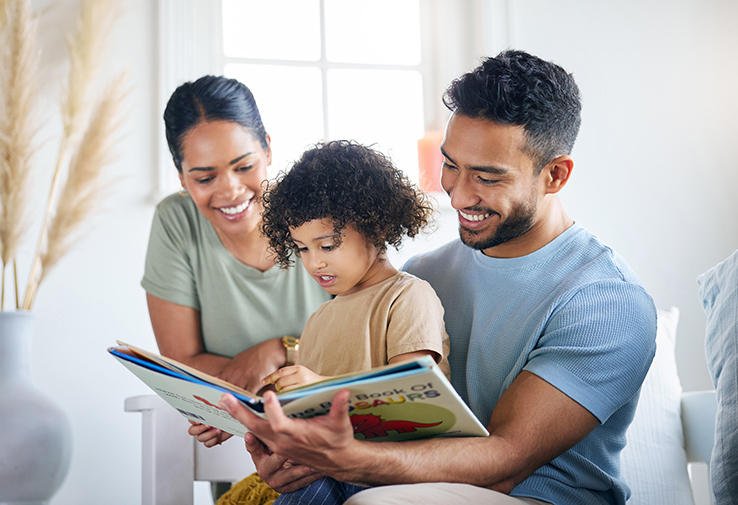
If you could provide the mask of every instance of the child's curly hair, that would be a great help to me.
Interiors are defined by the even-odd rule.
[[[381,252],[386,251],[388,244],[398,249],[404,236],[413,237],[432,223],[434,210],[426,195],[414,186],[394,165],[389,158],[378,151],[352,141],[340,140],[320,143],[306,151],[287,173],[280,173],[276,181],[270,182],[263,195],[262,232],[268,237],[271,251],[275,253],[277,262],[283,270],[293,263],[291,255],[298,250],[290,235],[290,229],[316,219],[331,219],[334,226],[336,245],[340,245],[344,227],[352,223],[361,235]]]

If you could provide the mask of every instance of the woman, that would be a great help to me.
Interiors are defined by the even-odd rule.
[[[307,319],[330,296],[301,268],[279,270],[267,251],[268,241],[260,233],[261,193],[271,159],[270,138],[263,126],[257,106],[249,89],[238,81],[221,77],[207,76],[182,85],[172,94],[164,114],[167,141],[184,190],[164,199],[157,207],[152,226],[142,287],[146,290],[151,321],[160,353],[254,392],[259,389],[261,379],[286,363],[294,344],[283,336],[299,336]]]

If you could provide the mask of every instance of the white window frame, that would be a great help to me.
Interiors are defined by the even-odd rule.
[[[484,54],[493,54],[510,45],[513,7],[514,0],[420,0],[421,12],[421,62],[419,66],[350,64],[327,62],[325,58],[325,43],[322,44],[322,56],[320,62],[299,62],[300,66],[310,65],[320,68],[324,81],[328,69],[341,68],[386,68],[419,70],[423,76],[424,96],[424,120],[426,130],[443,130],[448,114],[441,102],[442,93],[451,80],[474,67]],[[226,62],[238,62],[268,64],[269,60],[256,60],[224,57],[222,45],[221,0],[157,0],[157,80],[156,105],[158,166],[152,200],[156,201],[179,188],[179,182],[165,138],[162,115],[170,95],[180,84],[207,74],[221,75]],[[329,132],[327,109],[326,89],[323,85],[324,131]],[[273,64],[290,65],[282,60],[273,60]]]

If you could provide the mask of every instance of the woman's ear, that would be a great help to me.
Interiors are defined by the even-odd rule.
[[[559,192],[567,183],[572,172],[574,163],[572,158],[567,155],[562,155],[553,160],[543,168],[542,173],[545,179],[546,193],[549,194],[554,194]]]
[[[272,157],[271,140],[270,136],[267,132],[266,136],[267,148],[266,150],[267,166],[271,165],[272,161]]]

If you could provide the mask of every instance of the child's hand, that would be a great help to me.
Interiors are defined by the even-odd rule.
[[[304,366],[286,366],[269,375],[262,380],[263,385],[273,384],[276,388],[280,392],[328,378],[320,375],[316,374]]]
[[[188,420],[191,425],[188,429],[188,433],[192,436],[196,436],[197,440],[207,447],[212,447],[216,445],[219,445],[223,442],[232,437],[232,434],[223,431],[203,424],[197,423],[191,420]]]

